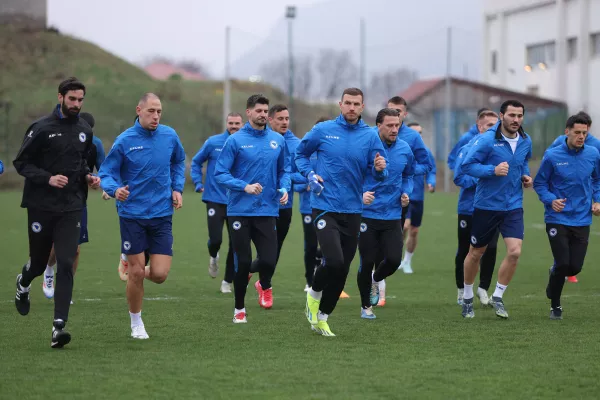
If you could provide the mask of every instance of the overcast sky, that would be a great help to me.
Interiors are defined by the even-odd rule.
[[[284,16],[286,5],[291,3],[299,7],[319,3],[325,0],[295,0],[289,3],[284,0],[142,0],[110,0],[75,2],[71,0],[48,0],[48,24],[59,28],[61,32],[87,40],[131,62],[137,63],[152,55],[158,54],[179,59],[195,59],[201,61],[212,72],[220,75],[224,67],[224,52],[225,28],[228,24],[232,29],[232,46],[231,51],[232,61],[266,37],[278,20]]]

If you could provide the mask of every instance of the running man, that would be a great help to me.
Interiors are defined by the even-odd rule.
[[[238,113],[229,113],[226,122],[227,127],[225,132],[209,137],[192,160],[191,175],[197,193],[202,193],[202,201],[206,203],[208,232],[209,234],[208,249],[210,256],[208,272],[213,279],[217,277],[219,269],[219,251],[222,243],[223,229],[224,223],[227,228],[229,246],[227,256],[225,274],[219,290],[223,293],[231,293],[234,274],[233,250],[229,225],[227,223],[227,193],[225,188],[217,184],[214,177],[216,163],[225,142],[231,135],[240,130],[243,123],[242,116]],[[203,164],[207,161],[205,181],[203,185]]]
[[[137,118],[135,124],[117,137],[102,166],[99,173],[102,180],[102,188],[108,195],[116,199],[121,231],[122,252],[128,256],[128,276],[126,289],[131,325],[131,336],[135,339],[149,339],[142,318],[142,307],[144,291],[144,278],[160,285],[166,280],[171,267],[173,251],[172,219],[173,209],[180,209],[182,205],[182,194],[185,182],[185,153],[177,133],[170,127],[159,123],[162,116],[162,105],[159,97],[152,93],[146,93],[141,97],[136,108]],[[145,254],[146,248],[150,254],[150,267],[146,269]]]
[[[474,209],[474,200],[478,179],[463,173],[461,166],[462,161],[476,139],[473,138],[469,143],[460,149],[455,163],[454,174],[454,182],[460,189],[458,204],[458,247],[455,258],[455,275],[457,291],[457,304],[462,307],[464,294],[464,262],[470,247],[472,220]],[[496,263],[497,245],[500,231],[497,229],[481,260],[481,269],[479,285],[476,293],[482,305],[486,306],[490,305],[488,293]],[[483,110],[478,118],[478,128],[481,135],[498,123],[498,116],[495,112],[488,110]]]
[[[271,279],[273,275],[277,259],[277,242],[276,219],[279,214],[279,206],[287,203],[291,185],[289,176],[290,160],[284,138],[267,127],[269,100],[262,95],[256,94],[248,97],[246,113],[248,121],[237,133],[228,138],[218,159],[215,169],[215,180],[229,191],[227,211],[234,251],[235,269],[234,285],[235,303],[233,323],[247,323],[247,315],[245,304],[245,298],[252,261],[252,251],[251,244],[254,243],[257,253],[256,267],[260,278],[255,284],[261,308],[270,309],[273,304]]]
[[[73,287],[73,261],[76,255],[81,225],[82,211],[86,204],[88,186],[97,189],[100,179],[91,175],[87,161],[92,148],[92,128],[78,116],[86,94],[85,85],[73,77],[61,82],[58,88],[58,104],[52,114],[36,121],[28,128],[21,148],[13,164],[19,174],[25,177],[25,184],[21,206],[27,209],[30,259],[17,277],[15,303],[18,312],[22,315],[27,315],[31,309],[29,296],[31,281],[44,273],[52,246],[55,245],[58,270],[51,347],[60,349],[70,342],[71,336],[65,329],[68,318]]]
[[[589,120],[581,115],[574,115],[568,119],[565,130],[566,138],[560,146],[551,148],[546,152],[534,181],[534,188],[545,207],[545,217],[546,229],[555,263],[551,269],[546,294],[551,303],[550,320],[562,320],[561,296],[566,276],[576,276],[582,269],[588,245],[592,214],[596,216],[600,215],[600,154],[596,148],[585,144],[589,128]]]
[[[363,208],[362,190],[365,176],[371,173],[377,180],[384,180],[388,174],[386,167],[385,151],[380,139],[372,128],[360,118],[364,108],[364,94],[358,87],[344,90],[339,104],[341,113],[335,120],[323,122],[314,126],[304,137],[297,149],[295,161],[299,171],[308,179],[311,186],[311,205],[313,209],[313,222],[317,228],[317,236],[323,255],[323,261],[314,274],[312,287],[307,294],[306,316],[313,330],[325,336],[335,336],[328,324],[328,317],[333,311],[343,290],[350,266],[356,252]],[[311,167],[311,156],[317,152],[316,170]]]
[[[387,154],[387,162],[388,178],[384,182],[375,179],[371,174],[367,175],[364,185],[363,201],[365,205],[362,215],[359,241],[360,265],[357,277],[357,281],[361,297],[361,318],[370,319],[376,319],[372,306],[379,304],[379,282],[396,272],[402,257],[403,229],[401,222],[402,206],[408,205],[409,201],[408,193],[412,192],[414,165],[414,157],[410,148],[404,141],[398,139],[398,131],[400,127],[399,111],[387,108],[379,111],[376,118],[378,134]]]
[[[415,174],[413,182],[413,188],[404,225],[404,237],[406,237],[406,249],[403,260],[398,269],[403,269],[405,274],[413,274],[411,263],[412,258],[417,246],[418,240],[418,235],[424,213],[425,183],[427,184],[427,191],[431,193],[435,192],[436,180],[436,166],[435,159],[429,148],[425,147],[428,155],[431,168],[426,174]],[[413,129],[421,135],[423,130],[419,123],[413,122],[407,126]]]
[[[44,279],[42,285],[44,295],[49,299],[53,298],[54,294],[54,278],[56,263],[56,257],[54,247],[52,248],[44,275]],[[102,142],[98,137],[94,135],[92,141],[93,144],[88,161],[89,171],[93,172],[95,167],[98,172],[101,165],[105,158],[105,153]],[[81,227],[80,231],[79,244],[73,266],[73,275],[75,275],[78,266],[81,244],[89,242],[87,223],[87,206],[82,209]],[[95,125],[95,118],[89,113],[85,112],[81,112],[79,116],[93,129]]]
[[[477,183],[472,221],[470,249],[464,263],[464,297],[462,311],[463,318],[474,318],[473,297],[473,284],[478,271],[480,261],[488,245],[492,240],[498,227],[503,237],[507,250],[507,254],[500,267],[496,287],[491,300],[497,316],[501,318],[509,318],[503,302],[503,295],[516,270],[521,251],[524,232],[523,209],[523,187],[528,188],[532,186],[533,180],[530,175],[528,161],[531,157],[532,145],[530,137],[523,131],[522,126],[525,109],[523,104],[515,100],[507,100],[500,107],[500,122],[484,134],[476,138],[471,148],[462,162],[461,167],[465,173],[480,179]]]

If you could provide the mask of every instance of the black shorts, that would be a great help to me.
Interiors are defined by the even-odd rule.
[[[411,200],[408,207],[408,211],[405,219],[410,219],[410,223],[412,227],[421,227],[424,210],[424,201],[413,201]]]
[[[87,211],[87,207],[84,207],[82,211],[81,220],[81,227],[80,231],[79,244],[87,243],[89,242],[88,231],[88,222]]]

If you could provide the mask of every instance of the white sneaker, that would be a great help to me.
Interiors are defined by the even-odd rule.
[[[72,300],[70,301],[70,305],[73,305],[74,304]]]
[[[386,284],[385,279],[379,282],[379,301],[377,305],[378,307],[382,307],[385,306],[386,302]]]
[[[223,293],[231,293],[232,291],[232,284],[225,281],[222,281],[220,290],[222,294]]]
[[[400,267],[402,268],[405,274],[412,274],[413,272],[412,268],[411,267],[411,263],[409,262],[403,262]]]
[[[210,257],[208,270],[209,274],[212,278],[216,278],[218,274],[219,268],[218,263],[219,259],[219,255],[218,253],[216,258]]]
[[[49,299],[52,299],[54,296],[54,268],[52,268],[52,273],[48,275],[46,274],[47,270],[44,272],[43,287],[43,292],[45,296]]]
[[[480,288],[478,288],[477,291],[477,295],[479,299],[481,304],[485,306],[491,306],[490,301],[490,300],[487,293],[484,289]]]
[[[305,285],[304,292],[308,292],[310,291],[310,287],[307,283],[307,285]]]
[[[131,337],[135,339],[149,339],[149,335],[147,333],[143,324],[141,325],[133,326],[132,328]]]
[[[460,306],[462,306],[464,302],[464,289],[460,289],[459,287],[457,297],[457,304]]]
[[[233,323],[239,324],[240,323],[247,323],[246,313],[244,312],[241,312],[234,314]]]

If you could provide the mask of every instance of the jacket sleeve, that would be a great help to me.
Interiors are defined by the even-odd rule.
[[[411,148],[416,160],[415,175],[426,175],[433,167],[433,166],[429,157],[429,153],[421,137],[417,135],[412,147]]]
[[[477,138],[465,157],[461,165],[464,173],[477,178],[488,178],[495,175],[495,166],[491,165],[484,165],[491,148],[489,143],[483,138]]]
[[[3,174],[4,170],[4,165],[2,161],[0,159],[0,175]]]
[[[203,163],[207,160],[210,154],[211,150],[211,145],[209,140],[206,140],[202,147],[194,157],[193,157],[191,165],[191,177],[197,191],[203,180],[203,174],[202,167]]]
[[[427,174],[426,183],[434,187],[436,186],[436,170],[437,172],[435,159],[431,151],[428,151],[430,160],[432,167],[432,168]]]
[[[171,162],[170,169],[172,190],[183,194],[185,183],[185,159],[186,157],[184,149],[179,137],[175,133],[175,146],[173,152],[171,156]]]
[[[119,138],[117,138],[101,166],[100,170],[98,174],[101,180],[100,187],[111,197],[115,198],[115,192],[122,184],[121,176],[120,173],[124,155],[121,149],[121,142]]]
[[[531,174],[529,166],[529,161],[532,156],[532,145],[530,140],[529,145],[529,149],[527,154],[525,158],[524,165],[524,174],[528,176],[531,176]]]
[[[413,153],[409,150],[408,157],[408,161],[403,171],[402,176],[401,193],[406,194],[410,197],[412,193],[414,186],[413,181],[415,165],[415,159]]]
[[[284,188],[287,192],[291,192],[292,188],[292,184],[290,176],[291,174],[291,157],[288,146],[284,143],[283,149],[280,153],[278,158],[277,167],[278,177],[277,188]]]
[[[292,191],[295,192],[301,193],[306,192],[307,188],[307,183],[303,183],[305,184],[293,184],[292,187]]]
[[[549,156],[545,155],[542,160],[541,164],[533,183],[533,187],[539,198],[542,203],[546,205],[551,205],[553,200],[555,200],[558,198],[549,190],[550,182],[552,177],[553,171],[552,162]]]
[[[455,145],[450,152],[447,159],[447,163],[451,171],[455,169],[455,167],[458,153],[462,146],[460,138],[459,139]]]
[[[565,142],[566,136],[564,135],[562,135],[555,139],[555,141],[547,148],[549,149],[554,148],[559,146]]]
[[[295,159],[295,152],[290,152],[288,153],[289,157],[288,158],[290,162],[290,168],[291,172],[290,175],[291,183],[294,184],[307,184],[308,182],[307,178],[305,177],[299,172],[294,159]],[[289,147],[288,150],[289,152]]]
[[[96,136],[94,136],[95,146],[96,150],[95,165],[97,172],[100,168],[106,157],[105,152],[102,141]]]
[[[235,161],[238,150],[238,146],[234,136],[230,136],[226,141],[218,158],[215,168],[215,179],[218,184],[223,186],[232,191],[244,191],[245,187],[250,184],[240,179],[234,178],[231,173],[231,169]]]
[[[594,202],[600,202],[600,153],[597,154],[594,165],[594,169],[592,173],[592,197]]]
[[[310,159],[311,155],[318,150],[320,143],[320,138],[321,134],[319,128],[315,125],[304,137],[301,141],[296,150],[295,156],[293,157],[298,170],[303,176],[307,177],[309,173],[313,170]]]
[[[384,147],[378,135],[377,136],[374,132],[371,139],[370,148],[367,169],[370,170],[376,181],[382,181],[386,179],[389,173],[387,167],[381,171],[376,171],[374,164],[374,160],[377,154],[377,153],[386,159],[386,163],[389,163],[388,157]]]
[[[18,173],[37,185],[49,184],[49,181],[52,175],[51,173],[38,167],[35,163],[35,159],[39,155],[39,151],[43,143],[44,139],[39,130],[35,130],[30,131],[30,135],[26,135],[19,151],[13,163]]]
[[[468,189],[477,185],[478,179],[468,175],[463,172],[462,167],[462,162],[468,150],[469,149],[464,147],[460,149],[457,160],[455,164],[454,174],[454,178],[453,180],[454,184],[464,189]]]

